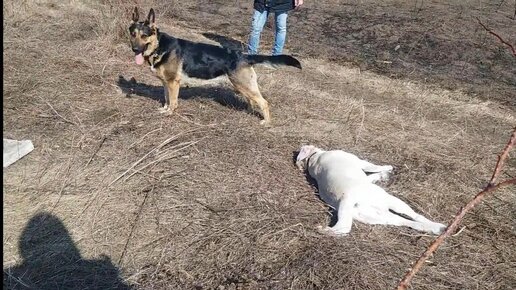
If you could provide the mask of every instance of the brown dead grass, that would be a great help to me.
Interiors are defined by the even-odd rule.
[[[258,69],[261,90],[272,105],[273,127],[259,127],[257,117],[246,112],[226,85],[182,87],[179,111],[168,118],[157,112],[162,89],[147,69],[134,65],[124,32],[131,7],[121,1],[45,1],[5,1],[4,6],[4,137],[33,140],[36,150],[4,171],[4,288],[22,288],[13,275],[25,270],[24,283],[33,283],[44,289],[57,289],[57,282],[40,265],[66,265],[52,273],[83,289],[87,280],[118,279],[117,274],[101,275],[101,268],[109,264],[120,269],[124,284],[143,289],[286,289],[386,289],[394,287],[407,268],[433,238],[405,229],[355,224],[351,236],[337,239],[318,234],[315,226],[329,222],[327,210],[313,194],[315,190],[293,164],[294,152],[304,143],[347,150],[377,163],[395,165],[396,172],[387,190],[410,203],[416,210],[440,222],[449,221],[459,208],[488,181],[497,156],[516,121],[514,98],[514,63],[500,51],[495,67],[483,74],[462,75],[452,71],[434,74],[418,54],[405,58],[418,73],[406,74],[406,78],[388,77],[404,71],[402,65],[383,75],[344,63],[364,52],[365,44],[382,53],[383,38],[360,38],[355,42],[340,38],[350,33],[337,24],[321,38],[321,21],[337,21],[343,15],[325,18],[329,10],[343,14],[352,10],[366,23],[374,9],[391,9],[390,24],[405,19],[411,8],[395,2],[384,4],[327,1],[319,6],[311,4],[291,17],[291,29],[289,48],[303,60],[304,71]],[[510,289],[515,287],[515,188],[509,188],[489,198],[467,216],[463,233],[448,240],[413,282],[414,289]],[[221,5],[222,1],[184,1],[180,4],[156,0],[141,7],[153,4],[163,31],[196,40],[209,41],[201,33],[212,32],[244,41],[251,5]],[[33,244],[26,236],[29,220],[39,212],[49,212],[64,223],[69,233]],[[501,33],[509,31],[507,12],[494,12],[491,6],[480,7],[472,2],[459,6],[476,14],[499,15],[493,28]],[[77,263],[63,245],[69,234],[80,252],[81,261],[93,261],[104,255],[110,257],[109,263]],[[435,2],[420,14],[435,10],[452,25],[456,7]],[[487,38],[482,47],[464,45],[461,49],[470,54],[497,48],[496,41]],[[473,94],[463,82],[457,82],[454,90],[446,89],[446,83],[461,77],[475,85]],[[411,27],[423,30],[436,26],[422,21],[409,22]],[[458,35],[466,41],[477,41],[482,32],[471,30],[469,35]],[[505,175],[516,175],[515,158],[510,159]],[[22,255],[20,245],[41,249],[30,255]],[[465,57],[465,64],[479,70],[478,63]],[[352,53],[342,47],[353,44]],[[265,48],[270,34],[263,35]],[[345,23],[356,25],[356,17]],[[454,45],[447,47],[451,56]],[[422,82],[426,75],[432,82]],[[368,29],[356,30],[359,35]]]

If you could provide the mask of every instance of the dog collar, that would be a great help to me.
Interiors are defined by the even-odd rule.
[[[149,63],[151,58],[154,59],[158,56],[158,53],[157,53],[159,49],[159,39],[160,37],[159,30],[157,30],[157,38],[158,43],[156,47],[147,57],[149,61]]]
[[[313,153],[307,157],[307,163],[309,167],[310,165],[310,159],[317,153],[319,153],[317,151]]]
[[[164,55],[165,53],[166,52],[162,52],[160,55],[157,50],[157,48],[153,53],[148,56],[148,61],[151,66],[151,67],[155,67],[155,65],[159,63]]]

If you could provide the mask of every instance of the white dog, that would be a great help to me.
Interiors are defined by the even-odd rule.
[[[445,225],[431,221],[415,212],[404,202],[388,193],[374,182],[387,178],[393,166],[378,166],[361,159],[354,155],[341,150],[325,151],[312,145],[306,145],[301,147],[296,164],[302,170],[307,170],[317,183],[321,199],[336,210],[338,221],[333,227],[326,227],[322,231],[335,235],[347,235],[351,230],[353,219],[369,224],[380,224],[400,226],[406,226],[421,231],[438,235],[445,229]],[[365,172],[372,173],[368,176]]]

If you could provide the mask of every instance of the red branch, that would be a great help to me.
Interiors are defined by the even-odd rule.
[[[513,45],[506,41],[500,36],[496,33],[494,32],[481,22],[480,19],[477,18],[478,23],[489,33],[493,35],[498,38],[500,42],[508,46],[510,50],[511,50],[514,57],[516,57],[516,50]]]
[[[491,179],[489,183],[490,187],[494,185],[496,180],[499,176],[501,172],[501,170],[505,163],[505,161],[508,157],[509,152],[512,146],[514,146],[516,138],[516,127],[510,139],[503,152],[498,156],[498,160],[494,171]]]
[[[508,158],[509,152],[516,143],[516,126],[508,143],[498,158],[491,180],[484,190],[480,192],[469,202],[462,208],[459,211],[452,222],[448,227],[445,232],[440,235],[427,249],[420,257],[399,283],[397,289],[400,290],[406,290],[411,280],[420,269],[425,262],[442,243],[448,237],[457,229],[459,224],[462,220],[466,213],[479,203],[486,194],[495,191],[500,188],[507,186],[516,184],[516,178],[508,180],[495,184],[494,183],[500,174],[506,159]]]

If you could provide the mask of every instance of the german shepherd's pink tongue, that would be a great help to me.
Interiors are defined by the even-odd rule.
[[[141,65],[144,63],[144,58],[142,53],[139,53],[141,54],[137,54],[135,57],[135,60],[136,64]]]

